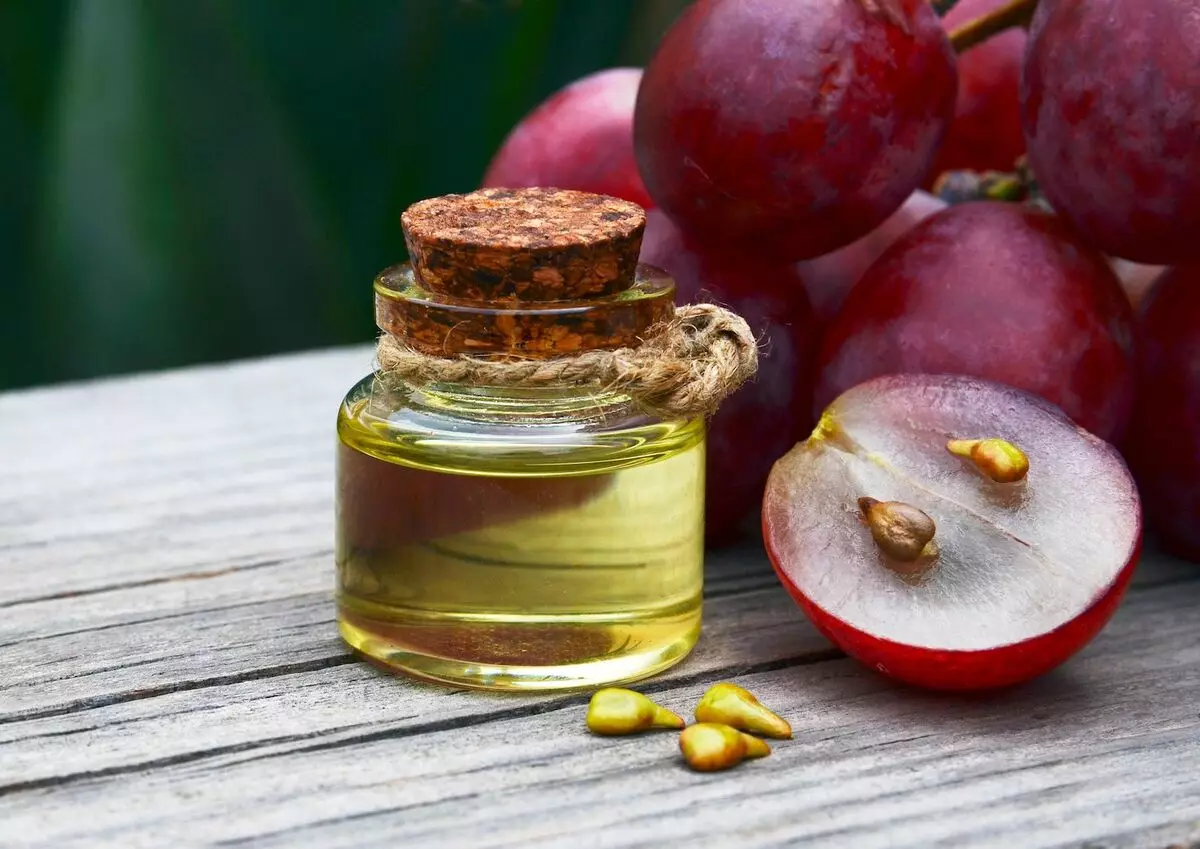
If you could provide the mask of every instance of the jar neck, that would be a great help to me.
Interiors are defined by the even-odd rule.
[[[430,291],[418,281],[410,263],[387,268],[375,280],[376,320],[380,329],[407,350],[438,360],[466,355],[474,358],[519,357],[528,360],[571,358],[589,352],[641,346],[649,331],[669,320],[674,313],[675,283],[662,269],[638,264],[628,285],[618,291],[576,301],[545,301],[514,298],[498,301],[471,300]],[[592,386],[558,385],[535,388],[500,387],[448,382],[409,382],[395,374],[385,379],[387,390],[403,392],[407,403],[425,414],[464,418],[478,423],[493,421],[523,424],[651,420],[639,412],[627,395]]]
[[[617,418],[623,419],[638,415],[628,395],[596,388],[565,385],[534,388],[490,387],[438,382],[420,384],[405,382],[409,406],[431,413],[482,421],[495,421],[557,424]]]
[[[436,357],[473,356],[518,356],[529,359],[548,359],[573,356],[590,351],[637,347],[651,328],[670,319],[674,312],[674,281],[659,269],[640,264],[629,287],[612,295],[575,301],[529,301],[517,299],[492,302],[470,301],[446,296],[424,289],[414,276],[410,265],[405,264],[386,269],[375,280],[376,325],[410,349]]]

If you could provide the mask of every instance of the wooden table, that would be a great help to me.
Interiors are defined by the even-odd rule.
[[[673,733],[602,740],[583,730],[585,695],[518,697],[439,689],[388,676],[349,656],[335,631],[332,599],[332,426],[340,395],[369,367],[370,351],[360,348],[2,395],[0,404],[0,846],[162,847],[199,845],[441,847],[825,846],[838,847],[1167,847],[1200,841],[1200,568],[1148,554],[1125,604],[1105,633],[1064,669],[1020,690],[986,698],[939,697],[897,687],[845,658],[817,635],[779,587],[756,547],[709,556],[705,636],[689,661],[642,688],[685,715],[708,684],[727,678],[745,684],[791,720],[798,734],[769,757],[717,775],[695,775],[681,766]]]

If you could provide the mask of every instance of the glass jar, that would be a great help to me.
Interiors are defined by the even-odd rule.
[[[380,371],[352,387],[338,413],[336,557],[339,629],[350,646],[377,662],[421,678],[470,687],[541,690],[592,687],[647,677],[683,659],[697,641],[701,619],[705,429],[703,419],[663,420],[645,414],[623,393],[562,382],[523,388],[404,378]],[[388,269],[374,281],[379,328],[410,349],[451,361],[456,357],[546,359],[636,345],[642,334],[673,311],[674,284],[658,270],[636,265],[641,210],[630,204],[562,191],[486,191],[434,201],[491,209],[486,233],[459,226],[448,239],[460,260],[432,259],[417,204],[404,217],[413,263]],[[514,230],[528,244],[528,221],[540,228],[576,223],[552,250],[512,248]],[[566,263],[577,270],[579,255],[609,278],[559,273]],[[487,286],[507,252],[510,259],[501,283]],[[601,217],[616,204],[626,218],[618,225]],[[612,237],[623,226],[634,231],[632,244]],[[529,287],[528,279],[559,281],[559,287]]]

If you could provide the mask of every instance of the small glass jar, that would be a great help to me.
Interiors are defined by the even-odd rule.
[[[347,395],[338,414],[336,555],[339,629],[347,643],[368,658],[417,677],[462,686],[518,690],[572,689],[635,680],[663,670],[685,657],[698,639],[701,620],[705,430],[703,419],[665,420],[645,415],[622,393],[566,383],[520,388],[406,380],[382,371],[359,382]],[[374,281],[378,327],[408,348],[436,357],[547,359],[637,345],[646,330],[672,315],[675,285],[658,270],[635,264],[645,218],[639,207],[608,198],[554,190],[485,190],[416,204],[402,218],[413,263],[388,269]]]

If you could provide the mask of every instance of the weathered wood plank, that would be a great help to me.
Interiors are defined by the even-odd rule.
[[[333,581],[333,551],[329,548],[305,555],[262,561],[245,561],[237,555],[227,555],[222,563],[209,563],[204,569],[79,592],[15,601],[0,605],[0,658],[4,649],[21,643],[38,642],[59,636],[77,636],[87,640],[86,632],[137,624],[196,611],[212,612],[221,608],[288,599],[317,592],[331,594]],[[774,585],[775,581],[759,542],[708,553],[706,564],[706,592],[711,595]],[[1164,569],[1174,573],[1174,566],[1155,567],[1156,579],[1162,580]],[[43,659],[52,651],[43,644],[36,647]],[[326,504],[328,514],[332,512],[332,504]],[[320,541],[329,547],[330,538]],[[137,547],[136,539],[126,544]]]
[[[1065,670],[1027,687],[993,698],[934,697],[895,687],[848,660],[796,665],[742,676],[762,697],[792,718],[798,739],[777,745],[773,757],[718,776],[697,776],[678,767],[673,734],[602,740],[583,733],[580,703],[552,704],[545,713],[502,714],[498,721],[458,723],[427,715],[422,729],[398,719],[301,740],[289,739],[145,771],[67,780],[55,785],[9,791],[0,797],[0,842],[36,836],[31,845],[81,845],[88,842],[163,845],[179,842],[249,841],[256,845],[471,845],[480,847],[558,845],[639,846],[667,840],[705,845],[922,846],[1054,846],[1115,838],[1138,847],[1140,832],[1181,835],[1200,817],[1200,653],[1200,582],[1146,588],[1132,596],[1109,629]],[[663,703],[686,713],[708,681],[704,678],[658,692]],[[320,704],[328,688],[291,689],[291,702],[271,712],[282,718]],[[368,707],[387,693],[362,690],[341,697]],[[48,806],[72,810],[72,817],[46,818]]]
[[[91,675],[30,677],[7,686],[2,700],[20,707],[0,717],[0,789],[76,774],[202,756],[212,750],[261,746],[283,737],[298,740],[365,728],[381,731],[421,727],[431,719],[464,722],[505,711],[530,712],[551,705],[577,702],[582,697],[489,695],[424,686],[389,676],[352,659],[336,635],[326,598],[317,596],[266,619],[252,606],[213,625],[204,614],[189,621],[172,620],[162,638],[126,651],[136,660],[127,666],[106,655]],[[689,659],[651,684],[655,687],[742,669],[839,656],[800,615],[781,590],[773,588],[712,599],[702,641]],[[275,658],[276,665],[263,667],[260,652]]]
[[[0,696],[0,722],[32,714],[59,713],[123,700],[124,694],[194,689],[205,681],[282,674],[295,667],[335,663],[346,653],[333,628],[332,569],[329,555],[261,564],[125,588],[9,606],[0,619],[0,668],[7,670]],[[709,554],[706,591],[710,599],[708,629],[727,634],[738,624],[723,621],[736,606],[712,605],[711,598],[766,589],[763,604],[779,617],[777,625],[786,628],[801,618],[779,587],[759,546],[747,546]],[[1137,572],[1137,586],[1188,578],[1200,579],[1200,570],[1150,552]]]
[[[0,490],[0,603],[162,578],[224,566],[292,558],[327,549],[330,544],[334,415],[343,393],[370,368],[370,350],[359,348],[258,361],[225,368],[201,368],[143,377],[0,395],[0,465],[5,481]]]
[[[712,679],[746,674],[760,693],[799,720],[800,740],[779,746],[774,757],[725,776],[700,778],[677,768],[671,735],[612,742],[580,734],[581,696],[520,698],[447,691],[398,681],[350,659],[332,627],[332,417],[343,391],[368,368],[370,349],[351,349],[0,396],[0,845],[158,845],[226,840],[268,845],[663,845],[974,845],[1150,847],[1200,839],[1200,672],[1200,569],[1151,554],[1114,626],[1064,672],[998,699],[939,699],[897,689],[832,652],[786,599],[757,550],[728,551],[710,558],[706,634],[691,660],[647,686],[684,713]]]
[[[317,591],[261,603],[246,603],[169,615],[131,624],[0,646],[0,664],[10,671],[0,698],[0,785],[45,782],[56,777],[204,756],[207,751],[254,747],[283,738],[307,739],[360,727],[419,726],[429,714],[462,721],[512,705],[513,699],[450,692],[399,682],[351,659],[335,634],[328,592]],[[801,618],[764,563],[739,552],[716,557],[717,574],[728,576],[708,604],[706,632],[693,658],[652,685],[715,675],[745,667],[832,656],[827,643]],[[1148,582],[1173,579],[1173,569],[1157,572],[1152,561],[1143,571]],[[555,702],[555,698],[522,699],[524,706]],[[252,585],[233,598],[253,596]]]
[[[71,705],[104,704],[131,692],[167,691],[212,678],[274,674],[291,666],[335,659],[346,654],[333,625],[331,553],[320,557],[233,569],[187,580],[177,579],[98,593],[10,606],[0,622],[0,667],[8,670],[0,697],[0,724],[16,715],[69,710]],[[748,546],[709,555],[706,592],[711,598],[778,586],[758,547]]]

